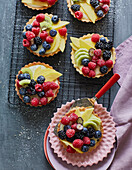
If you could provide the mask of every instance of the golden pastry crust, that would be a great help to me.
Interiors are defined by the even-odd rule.
[[[112,47],[111,52],[112,52],[113,60],[113,65],[110,69],[109,67],[107,73],[103,74],[97,75],[95,77],[91,77],[93,78],[98,78],[102,77],[110,72],[111,70],[114,66],[116,59],[116,54],[115,49],[116,48]],[[84,75],[80,69],[76,66],[75,61],[74,55],[75,51],[72,47],[71,56],[72,63],[76,69],[76,71],[77,71],[82,75],[85,77],[91,78],[90,77],[85,75]],[[89,34],[85,35],[83,37],[79,37],[84,40],[84,39],[88,38],[92,38],[91,37],[94,33],[93,34]],[[100,35],[100,37],[105,37],[102,35]],[[108,40],[107,36],[106,38],[105,36],[106,40]]]
[[[53,67],[52,67],[47,64],[39,62],[35,62],[31,63],[28,63],[30,64],[26,65],[20,69],[26,68],[36,65],[42,65],[48,68],[53,69]],[[15,89],[17,93],[17,94],[22,101],[24,102],[22,96],[21,94],[20,96],[19,89],[17,86],[18,75],[23,73],[22,72],[21,70],[20,70],[16,76],[15,83]],[[58,80],[58,86],[59,84],[58,88],[57,88],[55,93],[54,94],[54,95],[50,101],[49,100],[47,104],[49,104],[52,100],[53,102],[54,98],[56,98],[60,88],[60,82],[58,77],[57,82]],[[31,103],[25,103],[28,105],[32,106]],[[43,105],[38,104],[40,105],[34,107],[42,106]]]

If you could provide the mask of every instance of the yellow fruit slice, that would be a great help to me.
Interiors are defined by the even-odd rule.
[[[80,8],[80,10],[83,14],[83,18],[85,19],[89,19],[88,15],[86,13],[83,9],[84,8]]]
[[[56,30],[69,24],[69,22],[65,21],[60,21],[56,24],[53,24],[52,29],[56,29]]]
[[[76,52],[79,48],[75,46],[74,45],[73,43],[70,43],[71,46]]]
[[[77,117],[81,117],[81,114],[79,108],[77,108],[75,112],[75,114],[76,114],[79,116]]]
[[[73,144],[67,141],[63,140],[60,139],[60,141],[66,145],[66,146],[70,145],[75,151],[76,149],[76,152],[81,153],[83,153],[80,149],[76,148],[72,145]]]
[[[72,41],[73,45],[79,48],[80,48],[80,46],[79,39],[74,37],[70,37],[71,41]]]
[[[90,3],[90,0],[86,0],[86,2],[88,5],[92,5]]]
[[[22,3],[25,3],[33,5],[44,6],[48,6],[48,3],[47,2],[43,2],[34,0],[22,0]]]
[[[86,44],[88,44],[93,48],[95,48],[95,44],[97,43],[95,43],[90,40],[86,40],[84,41],[88,43]]]
[[[91,48],[93,48],[90,43],[89,45],[85,40],[79,39],[80,44],[80,48],[86,48],[88,50]]]
[[[61,36],[59,48],[61,51],[62,52],[64,52],[65,46],[65,39]]]
[[[89,108],[87,109],[86,109],[84,113],[81,115],[83,116],[81,116],[84,121],[84,123],[89,120],[89,119],[91,116],[94,109],[95,108]]]

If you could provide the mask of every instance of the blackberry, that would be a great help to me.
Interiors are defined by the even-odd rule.
[[[109,50],[111,50],[113,46],[113,42],[112,41],[108,41],[104,46],[104,49]]]
[[[75,10],[75,12],[80,10],[80,5],[74,4],[76,5],[72,5],[71,8],[74,12]]]
[[[26,89],[25,88],[21,88],[19,91],[20,95],[25,95],[26,93]]]
[[[90,4],[94,7],[95,7],[99,5],[99,1],[97,0],[90,0]]]
[[[34,40],[35,44],[40,45],[42,44],[42,41],[40,37],[35,37]]]
[[[65,124],[64,129],[65,133],[68,129],[71,129],[71,126],[70,125],[66,125]]]
[[[26,94],[27,94],[31,95],[32,93],[30,87],[26,87],[25,90],[26,88]]]
[[[108,67],[106,66],[102,66],[104,67],[100,67],[100,72],[103,74],[107,73],[108,69]]]
[[[106,61],[110,59],[111,55],[111,51],[105,50],[103,53],[103,59]]]
[[[66,139],[66,133],[62,130],[58,132],[58,137],[63,140]]]
[[[74,136],[70,138],[69,139],[66,135],[66,139],[68,142],[72,142],[76,139],[75,138]]]
[[[94,128],[90,127],[91,128],[88,128],[87,136],[90,138],[91,138],[95,135],[95,131]]]
[[[81,141],[84,137],[84,134],[81,132],[75,132],[75,138],[77,139],[81,139]]]
[[[101,42],[97,42],[95,46],[96,49],[100,49],[103,50],[104,48],[104,44]]]

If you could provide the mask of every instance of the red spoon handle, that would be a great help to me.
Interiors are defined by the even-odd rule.
[[[108,91],[119,79],[120,77],[116,72],[109,80],[99,91],[95,96],[98,100],[104,93],[106,93],[107,89]]]

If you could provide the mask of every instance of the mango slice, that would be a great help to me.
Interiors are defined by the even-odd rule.
[[[75,47],[80,48],[80,46],[79,39],[74,37],[70,37],[71,40],[74,46],[77,46]]]
[[[97,43],[95,43],[90,40],[83,40],[88,43],[86,44],[90,44],[88,45],[91,46],[93,48],[95,48],[95,44]]]
[[[78,46],[77,48],[73,43],[70,43],[71,47],[76,51],[78,50]]]
[[[86,109],[84,113],[83,113],[81,117],[83,118],[84,122],[84,123],[89,120],[89,119],[91,116],[94,109],[95,108],[89,108],[87,109]]]
[[[59,48],[61,51],[62,52],[64,52],[65,46],[65,39],[62,37],[61,36]]]
[[[80,39],[79,40],[80,44],[80,48],[86,48],[88,51],[90,48],[94,48],[84,40]]]
[[[65,21],[60,21],[56,24],[53,24],[52,29],[56,29],[56,30],[69,24],[69,22]]]

